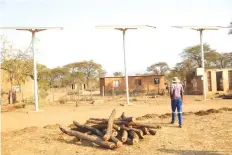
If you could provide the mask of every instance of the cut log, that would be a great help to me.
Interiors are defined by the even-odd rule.
[[[107,128],[105,128],[101,130],[104,135],[105,135],[107,130],[105,129]]]
[[[120,118],[122,119],[125,118],[125,113],[123,112]]]
[[[93,131],[89,131],[84,134],[90,135],[94,134],[91,132]]]
[[[121,116],[121,119],[122,121],[133,122],[137,119],[133,117],[126,117],[124,111]]]
[[[120,131],[121,128],[119,128],[121,127],[115,124],[113,124],[113,128],[117,131]]]
[[[132,131],[129,131],[128,133],[131,138],[132,138],[132,142],[133,144],[137,144],[139,141],[139,137],[136,132]]]
[[[122,142],[115,137],[113,136],[110,137],[110,141],[111,141],[116,144],[117,147],[121,147],[123,145]]]
[[[117,131],[113,129],[112,134],[115,138],[118,134],[118,132]]]
[[[108,124],[108,121],[100,120],[88,120],[87,119],[86,124]],[[116,120],[115,119],[114,124],[119,125],[129,125],[129,122],[125,121],[120,121]]]
[[[109,140],[112,134],[113,125],[116,112],[116,110],[114,109],[111,114],[109,118],[108,123],[106,134],[103,136],[103,138],[105,141]]]
[[[59,127],[62,132],[70,136],[74,136],[79,139],[83,140],[87,140],[96,144],[105,148],[112,149],[114,149],[116,147],[114,143],[106,141],[104,141],[101,139],[97,137],[89,135],[84,134],[80,132],[66,129],[65,128],[60,126],[61,127]]]
[[[89,118],[89,120],[104,121],[108,121],[108,119],[104,118]]]
[[[136,121],[136,118],[132,117],[127,117],[121,120],[124,121],[132,122]]]
[[[137,133],[142,140],[144,138],[143,133],[143,131],[142,130],[129,127],[125,127],[123,124],[121,127],[121,129],[128,131],[133,131]]]
[[[145,136],[146,135],[150,135],[149,129],[145,127],[143,127],[142,130]]]
[[[135,122],[119,121],[114,121],[114,124],[119,125],[134,126],[132,127],[140,128],[144,127],[156,129],[160,129],[161,127],[161,126],[153,124],[143,123]],[[87,120],[87,123],[100,124],[106,124],[109,122],[107,121],[101,121],[91,120]]]
[[[128,137],[128,132],[126,130],[122,130],[122,136],[121,140],[122,142],[126,142]]]
[[[125,143],[129,145],[133,145],[134,144],[132,139],[131,139],[128,137]]]
[[[84,133],[88,132],[89,130],[85,128],[71,127],[73,128],[69,128],[72,130],[77,131]]]
[[[132,125],[134,127],[135,126],[139,128],[146,127],[148,128],[159,129],[161,128],[161,126],[152,124],[145,123],[131,122],[127,125]]]
[[[152,135],[156,135],[156,131],[153,129],[148,129],[150,134]]]
[[[96,124],[107,124],[108,122],[109,121],[99,120],[87,120],[86,123],[89,124],[89,123]]]
[[[82,125],[75,121],[73,121],[73,124],[79,128],[82,128],[90,130],[92,133],[97,135],[98,136],[103,137],[104,136],[102,132],[97,129],[87,125]]]
[[[100,129],[107,128],[107,124],[96,124],[98,125],[93,125],[91,126],[97,129]],[[113,124],[113,128],[118,131],[120,131],[120,126],[119,126],[115,124]]]

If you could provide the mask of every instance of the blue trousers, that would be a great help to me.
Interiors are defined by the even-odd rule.
[[[172,113],[172,122],[175,122],[176,114],[175,112],[177,108],[178,113],[178,117],[179,125],[182,125],[182,99],[180,98],[176,98],[178,99],[172,99],[171,103]]]

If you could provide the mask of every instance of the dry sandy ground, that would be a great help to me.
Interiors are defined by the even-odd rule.
[[[81,142],[76,142],[75,138],[62,134],[56,126],[52,126],[47,128],[42,128],[48,124],[54,124],[58,123],[68,125],[74,120],[82,123],[90,117],[108,117],[113,108],[116,108],[118,117],[123,111],[128,115],[138,117],[150,113],[163,114],[171,111],[168,98],[162,98],[146,101],[141,100],[135,101],[133,106],[118,106],[122,101],[107,102],[103,105],[96,105],[92,106],[88,105],[82,105],[78,107],[74,107],[74,105],[47,106],[41,107],[45,112],[35,113],[27,112],[30,108],[13,112],[2,113],[2,155],[67,155],[65,154],[73,155],[109,154],[110,155],[118,154],[143,155],[153,154],[188,155],[232,155],[232,111],[230,111],[202,116],[190,115],[184,117],[184,128],[176,128],[177,124],[173,125],[167,124],[170,120],[170,118],[161,119],[157,117],[146,120],[152,122],[159,123],[162,127],[161,129],[157,129],[157,135],[153,136],[148,136],[138,144],[134,146],[130,146],[126,145],[116,150],[104,150],[85,141]],[[222,107],[228,107],[232,108],[232,100],[218,100],[196,101],[194,97],[185,97],[184,111],[195,111],[211,109],[211,108],[218,109]]]

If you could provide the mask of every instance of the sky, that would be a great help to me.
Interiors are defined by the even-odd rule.
[[[126,51],[127,69],[129,75],[146,72],[146,68],[152,64],[163,61],[168,63],[170,67],[174,67],[176,63],[181,61],[180,54],[186,47],[199,44],[200,40],[199,32],[187,29],[176,29],[170,27],[175,25],[208,26],[228,26],[232,18],[232,0],[140,0],[43,0],[0,0],[0,26],[33,26],[37,27],[44,26],[63,26],[64,30],[47,30],[36,34],[37,39],[35,44],[37,61],[51,68],[64,65],[69,63],[92,59],[96,62],[101,64],[106,71],[108,76],[112,75],[116,71],[124,72],[124,64],[122,40],[122,32],[113,30],[99,30],[94,27],[98,25],[149,25],[156,26],[156,29],[147,28],[149,29],[128,30],[126,33]],[[232,35],[229,37],[227,29],[222,29],[218,31],[204,31],[203,36],[203,41],[208,43],[211,47],[219,52],[232,52]],[[26,49],[30,43],[32,35],[28,32],[12,30],[0,30],[0,34],[4,34],[8,39],[13,42],[16,48]]]

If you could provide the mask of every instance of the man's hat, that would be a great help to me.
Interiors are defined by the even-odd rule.
[[[177,78],[179,77],[173,77],[172,82],[173,83],[177,83],[181,81]]]

